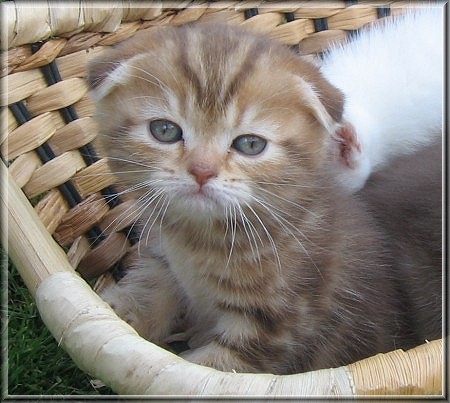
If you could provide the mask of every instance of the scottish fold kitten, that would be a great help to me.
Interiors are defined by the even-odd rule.
[[[368,28],[362,30],[349,43],[332,48],[325,56],[321,70],[326,79],[345,94],[346,101],[343,114],[343,125],[335,132],[335,138],[340,144],[340,149],[336,153],[336,176],[344,188],[352,192],[362,188],[370,173],[377,172],[398,156],[412,153],[440,139],[442,135],[443,119],[445,33],[444,28],[445,8],[437,3],[434,7],[427,7],[415,9],[395,18],[390,17],[381,23],[377,22]]]
[[[135,193],[141,229],[140,257],[122,280],[100,292],[122,318],[132,324],[143,337],[162,345],[177,339],[186,339],[190,348],[182,354],[187,360],[226,371],[291,373],[346,364],[376,353],[413,345],[417,341],[406,320],[412,313],[403,310],[397,271],[383,234],[357,197],[350,196],[334,183],[329,153],[333,145],[332,135],[341,124],[344,98],[341,92],[324,80],[319,71],[286,48],[270,40],[230,26],[200,25],[158,28],[142,34],[104,53],[90,68],[89,81],[98,106],[99,148],[107,157],[124,191]]]

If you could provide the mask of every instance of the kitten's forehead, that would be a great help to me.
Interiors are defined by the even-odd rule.
[[[213,115],[217,115],[226,110],[243,83],[250,77],[255,74],[258,66],[266,53],[268,45],[263,39],[251,36],[247,37],[239,36],[235,30],[222,26],[215,29],[204,25],[201,29],[188,30],[185,39],[186,43],[179,42],[180,47],[176,62],[180,74],[190,87],[193,100],[199,108]]]
[[[270,40],[230,26],[200,24],[161,30],[129,45],[136,48],[136,54],[127,49],[128,60],[116,60],[118,68],[108,74],[100,75],[100,80],[106,76],[102,83],[95,88],[102,98],[119,89],[117,99],[141,100],[141,105],[137,108],[152,110],[156,104],[173,116],[147,116],[147,118],[188,119],[196,129],[219,121],[226,115],[228,124],[232,119],[238,123],[249,109],[259,109],[259,116],[263,117],[276,108],[290,109],[294,115],[300,112],[296,109],[308,110],[310,115],[314,115],[321,124],[329,130],[338,118],[342,109],[341,97],[334,88],[327,88],[317,70],[307,63],[302,62],[288,49]]]
[[[277,57],[271,58],[273,43],[266,38],[255,36],[237,28],[224,25],[215,26],[199,24],[191,27],[179,27],[175,29],[164,31],[164,37],[159,41],[154,39],[148,51],[139,53],[125,61],[116,63],[120,68],[115,72],[109,74],[119,84],[124,84],[123,76],[128,75],[129,81],[134,77],[141,77],[145,80],[139,84],[155,82],[175,90],[179,90],[181,95],[187,95],[183,93],[185,87],[189,88],[190,94],[201,109],[222,110],[230,102],[243,83],[250,79],[263,70],[268,70],[267,64],[276,61]],[[278,52],[286,49],[275,47]],[[141,43],[138,49],[142,49]]]

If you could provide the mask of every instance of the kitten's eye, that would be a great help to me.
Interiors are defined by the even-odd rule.
[[[242,153],[248,155],[257,155],[261,153],[265,148],[267,144],[266,140],[258,136],[254,135],[241,135],[234,140],[232,144],[233,148]]]
[[[159,120],[154,120],[149,123],[149,128],[151,133],[158,141],[168,143],[174,143],[180,141],[183,133],[181,128],[176,124],[168,120],[158,119]]]

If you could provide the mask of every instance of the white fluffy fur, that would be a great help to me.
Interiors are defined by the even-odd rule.
[[[439,138],[442,134],[444,43],[444,7],[437,6],[409,12],[403,16],[393,19],[385,25],[377,24],[370,29],[362,31],[355,40],[343,46],[337,46],[326,55],[321,71],[330,82],[344,92],[346,99],[343,119],[354,127],[360,147],[359,151],[355,146],[351,149],[349,166],[343,163],[339,163],[338,179],[349,191],[356,191],[362,187],[370,173],[375,171],[396,156],[411,153]]]

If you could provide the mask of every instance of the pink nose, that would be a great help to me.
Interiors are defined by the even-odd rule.
[[[213,167],[200,165],[195,165],[191,167],[190,167],[188,171],[191,175],[193,175],[196,181],[199,185],[201,187],[205,184],[211,179],[215,177],[217,177],[217,173],[215,169]]]

